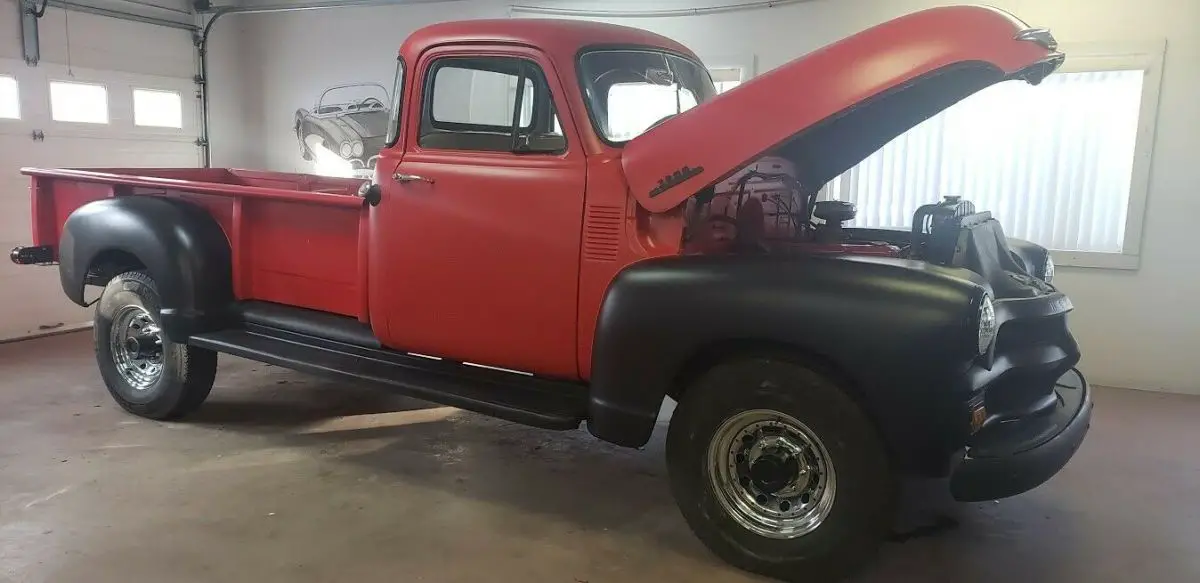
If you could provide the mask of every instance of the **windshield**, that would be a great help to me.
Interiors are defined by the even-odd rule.
[[[587,106],[597,132],[609,143],[623,143],[641,135],[657,122],[703,103],[716,94],[711,77],[704,67],[692,61],[672,54],[650,50],[603,50],[586,53],[580,59],[580,67]]]
[[[338,114],[385,110],[390,99],[386,89],[381,85],[364,83],[331,87],[325,90],[320,97],[313,113],[320,114]]]

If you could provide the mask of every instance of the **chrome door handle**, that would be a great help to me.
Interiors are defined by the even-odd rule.
[[[417,175],[397,173],[393,175],[393,180],[400,183],[425,182],[431,184],[435,183],[433,179]]]

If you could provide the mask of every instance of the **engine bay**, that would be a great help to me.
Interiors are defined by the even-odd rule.
[[[687,206],[683,253],[688,254],[737,254],[756,253],[779,254],[846,254],[919,259],[925,256],[931,236],[938,225],[948,218],[961,217],[975,213],[973,204],[949,196],[942,202],[921,206],[913,215],[912,230],[857,228],[845,226],[856,218],[857,210],[853,203],[839,200],[818,200],[819,190],[806,187],[798,181],[791,161],[778,157],[764,157],[691,199]]]

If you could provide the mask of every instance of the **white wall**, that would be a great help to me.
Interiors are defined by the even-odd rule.
[[[1168,41],[1140,270],[1126,271],[1061,268],[1057,281],[1078,306],[1071,324],[1084,349],[1084,369],[1094,383],[1200,394],[1200,360],[1193,356],[1194,347],[1200,347],[1200,313],[1191,302],[1200,295],[1200,270],[1190,261],[1199,255],[1190,237],[1200,213],[1200,165],[1195,162],[1200,148],[1200,27],[1200,2],[1170,0],[995,0],[989,3],[1009,10],[1033,25],[1050,27],[1062,43],[1164,40]],[[400,7],[347,9],[255,16],[244,31],[257,37],[259,52],[242,55],[242,66],[258,71],[262,84],[258,89],[267,167],[294,171],[301,168],[289,127],[297,104],[333,82],[366,78],[385,82],[391,77],[394,53],[405,35],[419,26],[440,20],[509,16],[508,1],[472,0],[461,2]],[[714,66],[714,60],[737,60],[753,55],[760,73],[830,42],[887,19],[941,3],[928,0],[816,0],[806,3],[764,10],[669,18],[620,18],[612,21],[657,31],[683,41]],[[523,0],[519,4],[612,7],[679,7],[685,0],[650,2],[556,2],[552,0]],[[340,27],[354,34],[333,34]]]
[[[260,16],[232,14],[223,16],[213,27],[208,42],[208,84],[210,88],[209,119],[211,165],[218,167],[266,168],[272,166],[264,140],[271,133],[264,130],[264,123],[268,118],[265,108],[270,102],[264,92],[263,64],[271,61],[264,53],[267,47],[256,34]],[[290,115],[283,118],[290,121]],[[281,146],[276,142],[276,150]]]
[[[223,155],[235,165],[260,165],[277,171],[309,171],[312,167],[298,155],[298,145],[292,129],[297,108],[310,108],[323,90],[331,85],[369,81],[391,88],[399,47],[406,36],[421,26],[450,19],[483,18],[506,18],[508,4],[499,0],[468,0],[409,5],[224,16],[229,20],[215,25],[211,68],[214,127],[217,122],[234,128],[213,127],[215,162],[220,163]],[[216,120],[220,110],[241,112],[234,122]],[[222,39],[240,36],[233,47],[223,45]],[[241,150],[229,145],[230,141],[243,143]]]
[[[194,73],[194,52],[189,31],[120,20],[83,13],[65,11],[50,7],[39,23],[41,60],[48,63],[67,64],[83,68],[121,71],[153,75],[191,77]],[[0,0],[0,58],[22,59],[20,22],[15,0]]]

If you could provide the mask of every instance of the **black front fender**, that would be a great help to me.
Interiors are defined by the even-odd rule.
[[[860,390],[875,418],[893,418],[929,401],[920,398],[937,383],[944,392],[951,371],[963,369],[976,353],[976,316],[986,285],[967,270],[939,267],[916,261],[823,256],[783,257],[714,256],[661,258],[637,263],[622,271],[611,284],[599,315],[594,346],[589,430],[599,437],[626,446],[641,446],[648,440],[665,395],[676,387],[681,371],[708,347],[764,342],[789,348],[831,364]]]
[[[1028,273],[1041,279],[1046,278],[1045,270],[1047,258],[1049,257],[1049,251],[1044,247],[1028,241],[1016,238],[1008,237],[1007,242],[1009,247],[1016,255],[1022,265]]]
[[[232,272],[230,246],[222,229],[205,210],[182,201],[146,196],[125,196],[94,201],[78,208],[67,218],[59,245],[60,277],[64,292],[75,304],[86,305],[83,289],[90,273],[105,254],[118,253],[136,258],[155,281],[161,298],[162,309],[160,315],[164,330],[172,340],[181,342],[194,333],[212,327],[214,318],[232,301]]]

